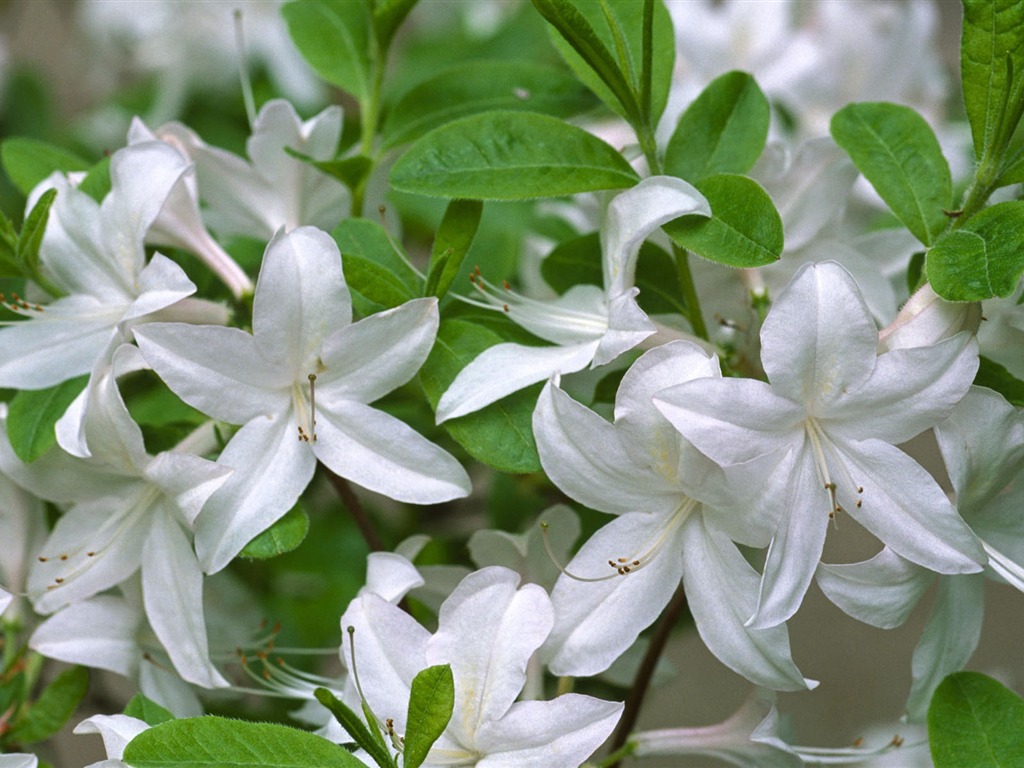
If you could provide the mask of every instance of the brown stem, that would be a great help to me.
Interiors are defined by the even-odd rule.
[[[383,551],[385,548],[373,525],[347,480],[337,475],[326,467],[322,467],[326,476],[355,522],[368,546],[371,551]]]
[[[610,752],[615,753],[625,745],[636,724],[642,704],[650,684],[655,668],[675,625],[687,602],[684,588],[681,584],[667,606],[659,622],[651,636],[649,644],[626,700],[624,711],[613,739]],[[607,768],[618,768],[621,761],[617,761]]]

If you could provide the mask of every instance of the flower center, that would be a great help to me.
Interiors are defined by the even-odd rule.
[[[851,473],[839,452],[815,418],[809,417],[805,422],[805,432],[811,444],[815,462],[815,467],[818,478],[828,496],[829,508],[828,513],[829,519],[835,521],[837,513],[846,511],[838,499],[839,487],[830,474],[829,459],[838,471],[844,486],[855,491],[855,507],[859,509],[862,505],[863,486],[854,481]]]
[[[308,412],[305,407],[304,394],[297,384],[295,393],[296,409],[299,421],[297,428],[299,440],[308,443],[317,441],[315,413],[315,384],[317,377],[315,373],[310,373],[307,378],[308,382]]]
[[[548,525],[545,521],[541,523],[542,535],[547,554],[563,574],[574,580],[584,582],[601,582],[638,571],[652,563],[668,542],[699,504],[696,500],[685,496],[684,500],[657,532],[652,541],[638,554],[610,558],[605,562],[614,571],[598,577],[584,577],[571,572],[559,562],[551,547],[548,536]]]

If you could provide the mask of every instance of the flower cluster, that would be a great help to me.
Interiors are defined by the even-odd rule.
[[[523,20],[552,34],[535,39],[552,61],[475,62],[412,79],[435,20],[413,3],[284,3],[280,23],[317,76],[353,96],[306,119],[283,97],[250,110],[248,137],[217,141],[181,107],[194,83],[181,64],[179,91],[129,123],[123,146],[93,166],[41,141],[5,140],[3,166],[26,200],[18,225],[0,218],[0,702],[0,768],[37,765],[22,749],[49,736],[38,722],[74,708],[86,687],[73,668],[33,699],[42,658],[120,674],[140,693],[122,713],[85,718],[74,732],[102,735],[109,766],[180,762],[182,743],[226,764],[278,765],[281,754],[331,766],[579,768],[605,747],[604,767],[652,756],[712,755],[742,766],[868,761],[902,745],[802,748],[785,739],[773,695],[833,685],[794,639],[812,585],[852,619],[886,630],[902,625],[934,583],[937,595],[912,660],[905,720],[919,724],[944,705],[943,680],[966,665],[980,642],[987,580],[1024,591],[1024,424],[1019,340],[1024,202],[1011,197],[1024,178],[1024,151],[1012,139],[1023,109],[1024,32],[1000,30],[1010,58],[969,66],[1000,15],[975,0],[965,2],[963,88],[971,138],[941,114],[946,78],[934,48],[935,5],[924,2],[716,2],[537,0],[517,11],[487,2],[451,9],[469,51],[485,36],[518,41]],[[754,690],[733,716],[716,726],[643,729],[635,717],[684,608],[706,649]],[[312,732],[203,715],[210,706],[248,716],[241,694],[287,698]],[[323,668],[285,661],[324,637],[330,642]],[[253,633],[260,612],[292,623]],[[447,200],[442,212],[411,202],[412,193]],[[974,168],[945,160],[973,144]]]

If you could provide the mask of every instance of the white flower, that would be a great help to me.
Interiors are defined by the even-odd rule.
[[[137,339],[146,359],[177,395],[211,417],[241,426],[218,459],[236,471],[208,503],[197,523],[196,549],[207,573],[219,571],[255,536],[285,514],[310,482],[318,459],[335,474],[398,500],[421,504],[436,503],[468,494],[469,478],[455,459],[394,417],[367,405],[409,380],[423,363],[434,341],[438,324],[437,300],[419,299],[352,324],[351,302],[337,245],[328,235],[312,227],[301,227],[287,234],[280,232],[268,246],[255,291],[252,335],[238,329],[178,324],[151,324]]]
[[[354,627],[354,633],[344,632],[343,657],[347,662],[354,652],[361,688],[373,713],[390,721],[398,737],[404,735],[412,678],[430,665],[451,664],[455,688],[455,703],[451,721],[426,758],[425,768],[448,766],[478,766],[482,768],[576,768],[605,740],[621,715],[622,705],[576,694],[566,694],[549,701],[516,701],[525,682],[527,662],[552,627],[553,609],[544,589],[529,584],[517,589],[520,577],[510,570],[495,565],[468,575],[441,607],[437,631],[432,635],[396,606],[376,594],[366,593],[352,602],[342,618],[342,628]],[[351,677],[346,695],[349,705],[359,709],[359,699]]]
[[[712,215],[706,199],[688,183],[672,177],[651,177],[615,197],[609,204],[601,228],[604,287],[577,285],[555,300],[540,301],[518,296],[507,289],[495,289],[478,280],[492,308],[504,310],[510,319],[537,336],[558,346],[537,347],[511,343],[499,344],[484,351],[460,372],[438,403],[437,423],[473,412],[531,384],[545,380],[555,373],[568,373],[607,364],[655,332],[655,326],[634,300],[639,290],[633,286],[638,252],[645,239],[661,225],[684,215]]]
[[[877,330],[850,274],[838,265],[829,262],[804,266],[771,309],[761,331],[763,365],[770,383],[743,379],[698,379],[655,395],[655,403],[687,440],[724,467],[773,453],[779,463],[762,477],[760,509],[779,522],[766,559],[758,610],[751,626],[768,628],[786,620],[797,611],[819,560],[830,520],[848,514],[904,558],[942,573],[975,573],[988,558],[931,475],[895,446],[943,420],[968,390],[978,365],[975,339],[967,332],[931,346],[900,349],[877,355]]]

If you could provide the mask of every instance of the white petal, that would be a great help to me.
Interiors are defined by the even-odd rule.
[[[978,368],[977,343],[973,335],[965,332],[929,347],[898,349],[880,355],[871,376],[859,390],[854,390],[837,402],[828,416],[831,421],[842,422],[843,434],[856,439],[874,438],[893,443],[906,441],[947,417],[967,392]]]
[[[238,329],[170,323],[152,323],[134,329],[135,338],[146,360],[174,392],[186,402],[210,416],[234,424],[243,424],[254,418],[282,412],[290,406],[289,392],[285,389],[291,382],[290,373],[273,367],[257,353],[252,336]]]
[[[196,531],[196,549],[204,571],[209,574],[215,573],[227,565],[250,540],[274,523],[293,507],[313,476],[316,460],[308,446],[298,439],[290,412],[271,418],[257,417],[236,433],[219,457],[218,462],[235,470],[224,485],[211,496],[197,520]]]
[[[503,716],[521,692],[526,680],[526,666],[532,654],[543,642],[553,624],[553,610],[546,592],[537,585],[529,584],[517,589],[520,578],[515,572],[495,565],[475,572],[466,577],[442,605],[438,619],[438,630],[427,644],[426,657],[429,664],[451,663],[457,700],[448,730],[463,744],[473,744],[474,735],[483,722],[497,720]]]
[[[170,306],[194,293],[197,289],[179,265],[161,254],[156,253],[140,274],[138,280],[138,297],[127,310],[124,316],[124,320],[136,320]]]
[[[684,581],[688,605],[701,637],[711,652],[730,668],[757,684],[777,690],[802,690],[816,686],[814,681],[805,680],[792,660],[787,628],[783,625],[762,629],[749,629],[743,625],[754,611],[760,577],[730,540],[705,524],[705,514],[695,514],[684,525],[682,534]]]
[[[636,302],[635,297],[640,291],[634,287],[622,293],[611,297],[608,303],[608,328],[601,338],[591,367],[604,365],[612,361],[625,352],[633,348],[655,333],[656,327]]]
[[[592,508],[615,514],[639,511],[650,512],[671,512],[680,502],[680,492],[671,475],[667,478],[657,474],[649,467],[635,463],[617,428],[549,382],[541,393],[533,418],[533,429],[542,466],[555,484],[572,498]],[[670,456],[669,469],[673,474],[676,469],[675,452]]]
[[[484,723],[477,737],[477,747],[485,756],[476,764],[477,768],[577,768],[607,739],[621,716],[623,705],[617,702],[609,702],[586,696],[569,693],[548,701],[525,701],[514,704],[505,717],[498,721]]]
[[[146,467],[146,478],[172,499],[177,510],[188,525],[192,525],[209,497],[224,484],[233,470],[223,464],[207,460],[195,455],[166,450],[157,456]]]
[[[78,295],[59,299],[47,306],[41,314],[28,320],[15,323],[0,330],[0,346],[5,352],[0,362],[0,386],[21,389],[40,389],[49,387],[90,371],[113,340],[115,328],[123,314],[124,306],[109,306],[90,296]]]
[[[13,595],[4,589],[0,587],[0,614],[1,616],[13,600]]]
[[[318,408],[317,441],[311,444],[315,455],[333,472],[362,486],[400,501],[421,504],[439,503],[468,495],[471,489],[469,477],[456,459],[403,422],[383,412],[358,402],[340,400],[330,410]]]
[[[12,753],[8,754],[0,755],[0,768],[37,768],[38,764],[38,757],[32,754],[18,753]]]
[[[95,715],[80,722],[73,731],[76,735],[89,734],[97,734],[101,735],[108,758],[119,759],[123,756],[124,749],[133,738],[150,727],[147,723],[136,718],[124,715]]]
[[[121,490],[121,496],[114,495],[114,489],[109,497],[78,504],[61,517],[43,548],[39,559],[33,564],[28,583],[28,592],[38,613],[48,614],[68,604],[88,598],[125,580],[139,567],[144,538],[149,530],[152,500],[144,483],[140,481]]]
[[[832,261],[802,267],[774,304],[761,330],[763,365],[774,390],[779,394],[801,403],[807,403],[810,410],[826,409],[848,391],[855,389],[869,378],[876,362],[877,329],[853,279],[845,269]]]
[[[640,632],[657,618],[679,585],[683,570],[680,525],[670,525],[667,516],[634,513],[623,515],[604,526],[588,540],[566,568],[568,572],[583,578],[602,578],[616,573],[608,563],[622,557],[633,561],[656,547],[660,547],[648,564],[627,574],[596,582],[581,582],[564,575],[558,580],[552,593],[556,623],[545,645],[551,671],[558,675],[590,676],[603,671],[635,641]]]
[[[924,722],[933,692],[946,676],[963,668],[976,650],[981,634],[984,603],[984,579],[978,575],[941,578],[933,612],[912,657],[913,684],[907,704],[907,716],[913,722]]]
[[[187,683],[171,668],[169,662],[161,656],[156,659],[145,658],[139,669],[139,687],[143,695],[160,705],[179,718],[190,717],[198,717],[207,713],[191,685]]]
[[[142,614],[123,599],[106,595],[102,595],[69,606],[43,622],[34,632],[29,643],[32,649],[49,658],[107,670],[129,677],[135,676],[142,652],[136,639],[136,633],[143,620]]]
[[[849,467],[850,475],[865,489],[860,496],[863,505],[857,506],[842,484],[837,491],[838,498],[850,515],[898,554],[918,564],[941,573],[954,574],[979,572],[987,557],[978,540],[957,513],[931,475],[900,450],[877,440],[836,443]]]
[[[154,631],[166,650],[179,674],[187,681],[205,688],[224,687],[230,685],[210,662],[203,606],[203,576],[191,542],[170,509],[156,516],[143,552],[142,580],[146,614]]]
[[[352,601],[341,619],[342,639],[341,658],[350,672],[346,690],[346,702],[359,708],[358,696],[352,681],[352,655],[353,643],[355,650],[355,664],[360,684],[369,704],[379,717],[394,719],[397,732],[404,732],[412,679],[429,664],[426,659],[426,646],[431,634],[404,611],[374,593],[364,593]]]
[[[371,552],[367,558],[367,574],[365,586],[360,590],[360,594],[367,592],[376,594],[388,601],[396,604],[411,590],[424,584],[424,580],[414,565],[407,558],[392,552]]]
[[[437,331],[439,319],[436,299],[421,299],[408,302],[399,307],[372,315],[354,324],[338,329],[327,338],[320,353],[321,360],[326,369],[316,381],[316,398],[328,406],[337,399],[352,400],[368,403],[380,398],[411,379],[421,367],[431,350]]]
[[[601,228],[601,234],[606,293],[610,296],[621,294],[633,286],[637,254],[643,242],[651,233],[664,224],[683,215],[695,214],[707,217],[711,216],[710,205],[701,193],[689,183],[675,177],[655,176],[643,180],[633,187],[617,195],[608,206]]]
[[[318,372],[305,367],[313,366],[323,341],[334,331],[351,323],[351,300],[342,269],[341,257],[337,244],[328,234],[311,227],[301,227],[287,234],[280,231],[268,245],[257,282],[253,306],[253,333],[257,351],[268,362],[297,376]]]
[[[461,370],[439,401],[437,409],[437,423],[474,412],[532,384],[545,380],[557,373],[570,373],[581,370],[591,362],[598,345],[597,341],[556,347],[536,347],[510,343],[504,343],[488,348]]]
[[[884,629],[890,629],[900,625],[905,621],[921,597],[935,579],[933,573],[898,556],[888,547],[869,560],[852,564],[820,564],[816,576],[818,585],[830,600],[846,613],[860,621]]]

